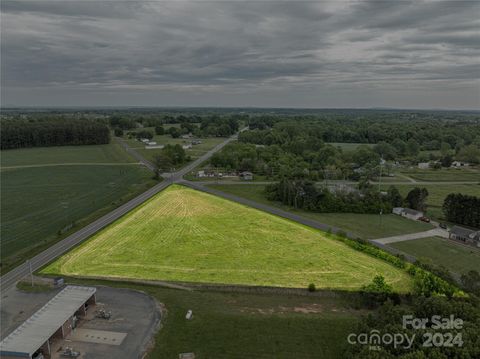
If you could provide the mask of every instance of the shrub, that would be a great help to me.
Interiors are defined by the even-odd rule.
[[[118,137],[124,136],[123,135],[124,133],[122,129],[117,127],[117,128],[114,129],[114,135]]]
[[[310,292],[314,292],[316,291],[316,287],[314,283],[310,283],[308,286],[308,291]]]
[[[163,126],[159,125],[161,126],[156,126],[155,129],[155,134],[158,135],[164,135],[165,132]]]

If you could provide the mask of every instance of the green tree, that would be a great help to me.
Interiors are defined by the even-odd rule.
[[[161,173],[170,171],[173,165],[171,158],[166,153],[162,152],[160,152],[160,153],[154,156],[154,163],[156,170],[155,172],[157,180],[159,178]]]
[[[393,185],[389,187],[387,194],[389,201],[393,207],[399,207],[403,205],[404,200],[398,189],[394,186]]]
[[[442,142],[440,146],[440,149],[441,155],[445,157],[446,156],[450,153],[451,149],[452,149],[449,143],[447,142]]]
[[[369,292],[372,293],[391,293],[392,291],[392,286],[386,283],[385,279],[382,275],[378,275],[373,278],[372,283],[367,285],[363,287],[363,291]]]
[[[457,159],[474,164],[476,164],[480,163],[480,148],[479,148],[473,144],[468,146],[464,147],[459,150],[457,155]]]
[[[412,138],[408,140],[406,144],[406,153],[411,156],[417,156],[420,150],[420,146],[418,142],[414,139]]]
[[[180,137],[181,133],[179,129],[175,127],[170,127],[167,132],[171,135],[172,138],[176,138]]]
[[[416,187],[413,189],[407,194],[406,201],[409,207],[410,208],[421,211],[425,211],[426,209],[426,199],[428,196],[428,190],[425,188],[423,188]]]

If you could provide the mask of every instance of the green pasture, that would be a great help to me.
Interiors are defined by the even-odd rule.
[[[214,196],[174,184],[97,234],[89,240],[45,268],[42,273],[76,276],[94,276],[194,282],[226,283],[307,288],[309,283],[315,283],[318,288],[355,290],[371,282],[374,276],[380,274],[401,293],[411,290],[411,279],[405,272],[385,262],[357,251],[317,230]]]
[[[131,163],[136,162],[119,144],[113,143],[103,145],[71,146],[42,147],[7,150],[0,151],[1,167],[29,166],[47,164],[70,164],[93,163]]]
[[[1,229],[1,251],[2,265],[18,260],[22,255],[36,247],[42,247],[54,241],[70,229],[78,229],[84,224],[100,215],[105,214],[131,197],[144,191],[153,184],[150,173],[144,168],[140,166],[107,166],[90,165],[86,166],[65,166],[25,168],[10,170],[2,170],[1,175],[1,210],[2,214]]]
[[[392,246],[416,257],[425,262],[429,262],[438,266],[443,266],[453,272],[461,274],[468,272],[470,270],[475,270],[480,272],[480,249],[474,248],[455,242],[451,240],[439,237],[431,237],[405,241],[389,244]]]

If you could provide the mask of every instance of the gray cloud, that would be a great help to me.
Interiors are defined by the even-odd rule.
[[[1,4],[2,103],[22,105],[155,105],[365,107],[373,106],[479,108],[480,62],[480,3],[473,1],[378,1],[332,2],[264,1],[241,2],[231,1],[170,1],[32,1],[4,0]]]

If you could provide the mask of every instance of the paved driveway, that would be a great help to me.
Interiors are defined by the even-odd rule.
[[[398,242],[430,237],[439,236],[439,237],[448,238],[448,231],[440,228],[436,228],[431,230],[409,234],[395,236],[377,239],[371,240],[381,244],[388,244]]]

